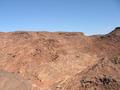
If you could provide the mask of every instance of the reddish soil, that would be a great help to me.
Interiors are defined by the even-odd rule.
[[[5,33],[1,32],[0,35],[0,80],[3,82],[0,82],[0,90],[120,90],[120,35],[120,29],[118,26],[117,28],[111,32],[105,35],[100,35],[86,36],[82,33],[78,32],[11,32]]]

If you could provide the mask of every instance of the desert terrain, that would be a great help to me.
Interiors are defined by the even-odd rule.
[[[97,35],[87,36],[83,34],[85,33],[79,32],[0,32],[0,90],[120,90],[120,27],[117,27],[109,33],[104,35]]]

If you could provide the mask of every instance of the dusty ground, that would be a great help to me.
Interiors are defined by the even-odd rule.
[[[53,32],[55,33],[49,32],[18,32],[0,33],[0,80],[3,82],[0,82],[0,90],[120,90],[120,35],[120,28],[116,28],[116,29],[109,33],[110,34],[102,35],[86,36],[82,33],[78,32]]]

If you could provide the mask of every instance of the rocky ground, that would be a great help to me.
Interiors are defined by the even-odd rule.
[[[13,32],[5,33],[1,32],[0,35],[0,86],[0,90],[120,90],[120,28],[118,27],[111,32],[105,35],[101,35],[85,36],[83,33],[79,32]]]

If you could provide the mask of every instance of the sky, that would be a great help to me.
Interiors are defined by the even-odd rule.
[[[20,31],[49,31],[53,32],[55,31],[74,32],[83,32],[87,35],[98,34],[104,34],[109,32],[113,30],[115,27],[120,26],[120,0],[0,0],[0,32]]]

